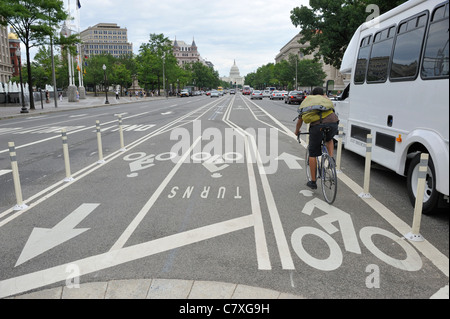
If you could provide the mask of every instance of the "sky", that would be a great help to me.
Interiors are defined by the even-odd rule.
[[[300,30],[293,25],[290,19],[290,12],[293,8],[308,4],[309,0],[279,0],[275,1],[251,0],[240,1],[236,0],[216,1],[212,0],[113,0],[79,0],[81,5],[79,12],[79,22],[80,32],[99,23],[114,23],[123,28],[127,28],[129,42],[133,43],[133,53],[138,54],[140,45],[149,41],[151,34],[163,34],[171,40],[177,39],[191,44],[194,39],[202,58],[213,63],[214,69],[218,71],[220,76],[228,76],[235,60],[242,76],[255,71],[261,66],[275,62],[275,58],[281,48],[291,40]],[[63,0],[66,9],[70,6],[72,15],[77,23],[78,15],[76,9],[77,0]]]

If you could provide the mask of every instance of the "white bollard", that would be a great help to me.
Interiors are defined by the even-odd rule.
[[[101,134],[99,120],[96,120],[96,124],[97,138],[98,145],[99,159],[97,162],[98,164],[102,164],[106,162],[104,161],[103,156],[102,147]]]
[[[28,207],[23,201],[21,188],[20,179],[18,168],[14,142],[9,142],[8,144],[9,148],[11,164],[13,179],[16,197],[16,201],[17,203],[13,208],[13,210],[22,210],[27,208]]]
[[[340,169],[341,161],[342,145],[343,133],[343,129],[344,129],[342,124],[340,124],[339,127],[338,143],[337,147],[336,162],[336,172],[339,173],[341,172],[341,167]]]
[[[411,232],[405,235],[405,239],[406,238],[412,241],[422,241],[424,240],[420,233],[420,226],[422,214],[423,202],[425,188],[428,165],[429,154],[423,153],[422,152],[419,166],[418,181],[417,188],[415,205],[414,210],[413,224]]]
[[[73,181],[74,180],[71,176],[70,163],[68,148],[67,139],[67,133],[65,128],[63,128],[61,133],[62,135],[63,151],[65,167],[66,176],[64,180],[64,181],[69,182]]]
[[[367,137],[366,146],[366,158],[365,165],[364,182],[363,193],[359,194],[360,197],[365,198],[370,198],[372,197],[370,193],[369,192],[370,176],[371,164],[372,142],[372,135],[368,133]]]
[[[122,119],[121,115],[118,115],[119,128],[120,140],[120,151],[126,151],[126,149],[124,145],[123,129],[122,126]]]

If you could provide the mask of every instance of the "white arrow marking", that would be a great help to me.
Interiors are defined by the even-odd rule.
[[[11,170],[7,169],[9,170],[0,170],[0,176],[3,175],[7,174],[13,171]]]
[[[274,160],[284,160],[289,168],[290,169],[302,169],[301,165],[296,161],[300,160],[304,160],[303,159],[287,153],[283,153]]]
[[[172,113],[170,110],[169,112],[161,113],[161,115],[167,115]]]
[[[73,238],[88,230],[90,228],[74,229],[78,224],[101,204],[83,204],[51,229],[41,228],[34,228],[17,261],[15,267],[61,244],[68,240]]]

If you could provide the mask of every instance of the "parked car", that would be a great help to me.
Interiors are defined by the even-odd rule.
[[[257,90],[253,91],[250,98],[253,99],[261,99],[261,100],[263,99],[263,95],[261,91]]]
[[[305,98],[303,91],[291,91],[284,97],[285,103],[290,104],[301,104]]]
[[[263,98],[268,97],[269,99],[271,95],[271,91],[269,90],[264,90],[263,93]]]
[[[189,91],[187,90],[182,90],[180,93],[180,97],[189,97]]]
[[[220,95],[219,96],[219,91],[215,90],[212,90],[210,93],[210,95],[211,99],[213,97],[219,97]]]
[[[273,90],[270,96],[270,99],[273,100],[277,99],[279,100],[284,98],[283,93],[282,95],[282,91],[275,90],[274,92]]]

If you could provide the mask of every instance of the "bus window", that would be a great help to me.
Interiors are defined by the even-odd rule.
[[[354,81],[355,84],[360,84],[364,83],[366,75],[367,63],[370,51],[371,38],[372,36],[371,35],[362,39],[359,52],[355,70]]]
[[[449,37],[448,39],[449,21],[448,10],[449,4],[437,8],[433,13],[426,44],[421,73],[422,79],[432,79],[449,77]]]
[[[421,23],[417,23],[427,18],[427,13],[425,13],[414,17],[405,22],[400,23],[394,47],[393,60],[390,75],[390,80],[394,81],[397,80],[414,80],[418,73],[420,57],[425,31],[425,24]]]
[[[390,27],[375,34],[374,41],[368,67],[367,76],[367,83],[379,83],[387,81],[389,63],[392,50],[394,35],[391,31],[389,33]]]

